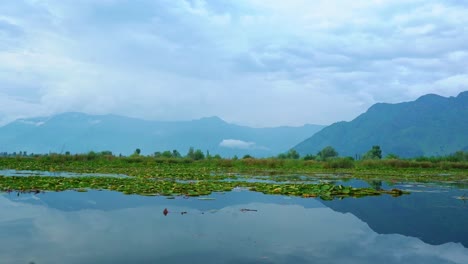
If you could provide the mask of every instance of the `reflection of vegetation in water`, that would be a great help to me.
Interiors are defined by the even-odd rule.
[[[373,180],[369,181],[370,186],[374,189],[377,190],[382,190],[382,181],[378,180]]]
[[[466,194],[461,195],[463,196],[458,196],[454,198],[465,201],[468,200],[468,196],[466,196]]]

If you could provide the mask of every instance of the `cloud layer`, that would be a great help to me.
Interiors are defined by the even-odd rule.
[[[352,119],[375,102],[397,102],[411,100],[430,92],[452,97],[467,88],[468,72],[466,65],[468,58],[468,5],[461,1],[405,0],[345,1],[263,0],[237,1],[191,0],[131,1],[127,0],[83,1],[59,0],[5,0],[0,7],[0,84],[1,124],[16,118],[52,114],[65,111],[80,111],[99,114],[113,113],[158,120],[189,119],[217,115],[228,121],[255,126],[296,125],[307,123],[329,124],[336,121]]]
[[[234,139],[224,139],[219,145],[219,146],[228,148],[239,149],[249,149],[254,147],[256,143],[252,142],[248,142],[240,140]]]

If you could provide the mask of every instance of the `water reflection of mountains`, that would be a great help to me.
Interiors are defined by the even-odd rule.
[[[74,211],[94,209],[106,211],[147,206],[162,205],[169,207],[186,207],[202,211],[216,211],[225,207],[252,202],[281,204],[288,205],[293,204],[300,205],[306,208],[315,208],[327,206],[337,212],[350,213],[356,216],[366,223],[376,232],[380,234],[399,234],[419,238],[429,244],[436,245],[451,242],[463,243],[464,247],[468,247],[468,204],[453,198],[457,195],[461,195],[462,191],[452,190],[438,193],[415,192],[410,195],[397,198],[386,196],[355,199],[351,198],[339,200],[321,202],[315,199],[292,198],[280,196],[271,196],[245,191],[222,194],[214,194],[215,200],[205,201],[192,197],[188,199],[181,197],[171,200],[161,197],[147,197],[134,195],[126,196],[116,192],[98,191],[91,191],[86,194],[75,192],[67,192],[66,199],[64,199],[63,193],[46,193],[35,195],[28,194],[17,196],[13,193],[6,196],[13,200],[34,204],[42,204],[63,211]],[[83,199],[84,194],[87,199]]]
[[[101,192],[77,193],[63,192],[46,194],[41,196],[1,195],[0,207],[4,213],[0,219],[0,233],[4,239],[0,241],[2,263],[107,263],[112,264],[127,263],[299,263],[384,263],[465,264],[468,257],[468,249],[459,244],[430,245],[417,238],[395,234],[384,235],[374,232],[369,225],[350,213],[343,214],[326,207],[317,199],[287,199],[281,196],[268,196],[257,193],[237,192],[216,196],[216,201],[205,201],[194,199],[167,200],[161,197],[149,197],[127,196],[117,193]],[[83,200],[88,209],[64,211],[49,207],[47,202],[51,196],[79,207],[76,198]],[[214,208],[223,203],[250,196],[251,200],[204,213],[199,207]],[[108,201],[113,201],[115,210],[89,209],[106,206],[100,200],[101,195],[108,196]],[[135,201],[142,199],[149,205],[137,203],[135,208],[127,207]],[[258,212],[242,212],[242,208],[258,209]],[[167,216],[162,215],[166,207],[171,211]],[[307,208],[296,203],[306,203]],[[33,206],[30,201],[41,203]],[[255,202],[266,198],[266,202]],[[188,214],[180,215],[185,210]]]
[[[429,244],[436,245],[451,242],[457,242],[462,243],[464,247],[468,247],[468,204],[454,198],[456,195],[460,195],[461,191],[451,190],[445,192],[435,193],[415,192],[408,195],[397,198],[393,198],[388,196],[376,197],[371,197],[356,199],[346,199],[339,201],[328,201],[324,204],[336,211],[346,213],[351,213],[365,222],[376,232],[380,234],[389,234],[396,233],[419,238]]]
[[[164,197],[157,196],[153,197],[134,195],[124,195],[118,192],[102,191],[90,191],[83,193],[71,191],[61,192],[48,192],[35,195],[29,194],[21,194],[18,196],[14,192],[6,196],[15,201],[33,204],[39,204],[62,211],[74,211],[94,209],[105,211],[158,205],[186,207],[202,211],[207,210],[219,210],[225,207],[252,202],[282,204],[286,205],[291,204],[301,205],[307,208],[326,207],[317,200],[311,199],[292,198],[281,196],[270,196],[242,190],[225,193],[215,193],[210,196],[215,200],[201,200],[196,197],[189,198],[180,196],[170,200]]]

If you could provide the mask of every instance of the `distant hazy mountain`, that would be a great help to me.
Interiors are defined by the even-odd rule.
[[[0,128],[0,152],[13,152],[26,151],[30,153],[46,153],[50,152],[63,153],[67,151],[74,153],[84,153],[92,150],[97,151],[109,150],[116,154],[131,154],[136,148],[140,148],[143,154],[151,154],[157,151],[172,150],[176,149],[184,156],[190,147],[198,148],[204,151],[209,150],[211,154],[220,154],[224,156],[243,155],[248,154],[261,157],[276,155],[289,149],[299,142],[320,130],[324,126],[314,125],[307,125],[300,127],[254,128],[226,123],[217,117],[202,118],[198,120],[175,122],[163,122],[143,120],[113,115],[89,115],[81,113],[66,113],[55,116],[41,118],[21,119],[13,122]]]
[[[459,150],[468,150],[468,91],[460,94],[456,97],[447,98],[432,94],[425,95],[415,101],[395,104],[378,103],[369,108],[367,112],[359,116],[351,122],[339,122],[325,128],[299,144],[294,148],[301,154],[309,153],[314,154],[326,146],[333,146],[341,156],[355,156],[355,154],[362,154],[369,150],[373,145],[380,145],[384,154],[393,153],[403,157],[443,155],[449,154]]]

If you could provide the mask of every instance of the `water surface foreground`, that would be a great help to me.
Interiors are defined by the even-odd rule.
[[[31,194],[3,193],[0,197],[0,249],[1,263],[229,263],[453,263],[468,264],[468,205],[463,201],[455,198],[463,195],[467,190],[444,186],[403,183],[396,186],[413,190],[412,194],[399,197],[382,196],[323,201],[319,199],[290,197],[237,190],[226,193],[215,193],[207,197],[215,200],[206,200],[195,197],[168,199],[164,197],[149,197],[106,191],[92,191],[81,193],[72,191]]]

